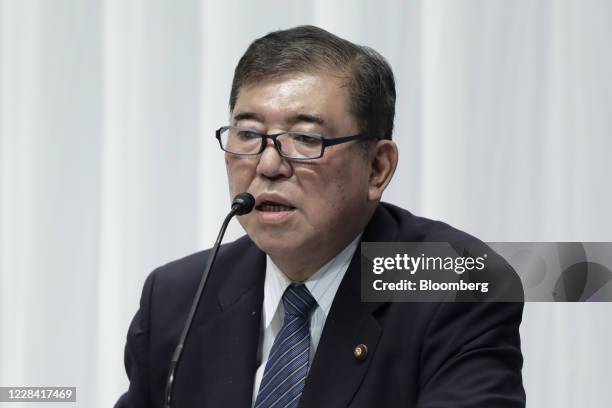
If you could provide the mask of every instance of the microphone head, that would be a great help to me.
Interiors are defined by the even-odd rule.
[[[235,196],[232,202],[232,208],[235,212],[235,214],[239,215],[243,215],[247,214],[252,211],[255,204],[255,199],[251,194],[247,192],[243,192]]]

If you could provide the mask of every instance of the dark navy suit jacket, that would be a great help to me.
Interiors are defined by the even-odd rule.
[[[358,248],[338,290],[325,324],[300,402],[300,407],[333,408],[409,407],[432,408],[471,407],[503,408],[525,407],[525,395],[521,379],[522,358],[519,333],[523,304],[519,302],[441,303],[402,303],[396,302],[362,303],[360,299],[360,257]],[[222,246],[208,281],[176,374],[173,408],[251,407],[254,378],[260,331],[266,257],[246,235],[232,243]],[[203,251],[160,267],[149,275],[144,286],[139,308],[129,328],[125,353],[125,364],[130,383],[129,390],[118,401],[116,407],[127,408],[161,407],[169,362],[183,326],[209,252]],[[390,204],[381,203],[364,232],[362,241],[438,241],[473,244],[476,239],[443,223],[418,217]],[[368,352],[364,360],[355,359],[354,350],[357,344],[366,344]]]

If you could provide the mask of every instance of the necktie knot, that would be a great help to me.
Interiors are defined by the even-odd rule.
[[[316,301],[312,296],[307,288],[304,284],[291,284],[286,290],[283,295],[283,302],[286,314],[303,318],[308,319],[310,313],[317,305]]]

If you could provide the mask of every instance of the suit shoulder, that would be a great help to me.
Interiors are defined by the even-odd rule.
[[[383,208],[395,222],[398,228],[397,241],[424,242],[446,242],[469,243],[483,243],[479,239],[444,222],[415,215],[408,211],[400,207],[387,203],[381,203]]]
[[[198,281],[201,277],[212,248],[208,248],[167,263],[159,267],[150,274],[155,275],[156,281],[165,284],[174,284],[178,283],[192,285],[194,281]],[[221,245],[217,256],[216,264],[223,263],[227,260],[233,259],[246,251],[255,244],[245,235],[232,242]]]
[[[487,257],[486,268],[482,271],[473,271],[469,274],[463,276],[471,276],[475,282],[489,282],[492,288],[487,295],[487,300],[523,301],[524,295],[522,284],[518,275],[508,262],[488,245],[479,239],[444,222],[416,216],[408,211],[394,205],[383,203],[383,208],[394,221],[397,228],[394,242],[417,242],[448,243],[456,254],[463,257],[470,256],[475,257],[482,256]]]

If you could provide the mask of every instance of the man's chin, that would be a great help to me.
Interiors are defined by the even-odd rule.
[[[249,235],[259,249],[274,258],[279,257],[286,258],[295,256],[299,254],[300,250],[303,246],[296,242],[294,242],[288,237],[279,236],[271,237],[254,236],[250,234]]]

